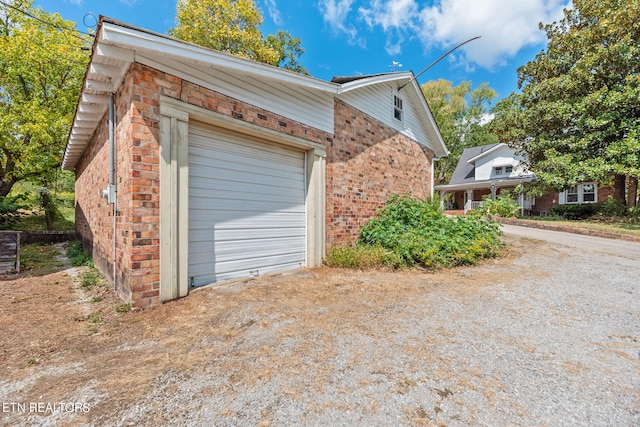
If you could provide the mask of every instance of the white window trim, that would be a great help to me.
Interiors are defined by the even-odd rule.
[[[404,123],[404,121],[405,113],[404,108],[405,100],[397,91],[393,93],[392,112],[392,116],[394,120],[400,123]],[[397,109],[396,104],[396,99],[400,101],[400,105],[401,104],[399,109]],[[396,111],[400,111],[400,118],[399,120],[396,116]]]
[[[573,202],[568,202],[568,194],[567,189],[560,193],[560,204],[590,204],[598,202],[598,187],[597,183],[593,182],[586,182],[576,185],[577,191],[577,201]],[[588,185],[593,185],[594,189],[594,201],[584,201],[584,187]]]

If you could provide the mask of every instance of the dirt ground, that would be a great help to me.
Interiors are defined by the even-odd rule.
[[[340,355],[340,340],[356,330],[374,342],[395,335],[394,323],[381,320],[407,308],[416,308],[426,293],[439,292],[464,300],[472,300],[479,290],[495,283],[497,270],[503,281],[515,280],[523,271],[511,267],[511,262],[521,257],[526,244],[513,238],[504,258],[486,261],[482,268],[461,268],[437,272],[419,271],[357,271],[325,268],[304,270],[248,280],[192,292],[188,297],[142,312],[120,312],[121,302],[108,287],[82,288],[78,278],[83,269],[71,269],[40,275],[33,273],[0,281],[0,399],[2,403],[0,425],[189,425],[179,406],[167,410],[167,396],[231,396],[235,391],[276,380],[283,369],[289,371],[292,379],[280,392],[281,398],[304,403],[305,412],[349,411],[339,405],[322,409],[309,391],[325,387],[338,372],[359,357],[358,351],[348,356]],[[412,376],[394,376],[387,366],[382,364],[371,375],[352,387],[364,389],[388,378],[396,395],[401,395],[417,385]],[[403,409],[403,424],[446,425],[439,418],[438,404]],[[441,344],[448,331],[442,330],[438,336],[426,337],[413,349],[404,349],[424,361],[433,356],[428,347]],[[271,425],[277,420],[278,405],[257,408],[250,425]],[[237,417],[239,410],[230,408],[228,412],[211,413],[211,419],[234,419],[228,424],[244,424]],[[204,385],[197,382],[197,375],[214,372],[219,381]],[[443,401],[451,395],[452,390],[435,388]],[[329,360],[343,360],[344,367],[323,363]],[[373,403],[365,412],[374,413],[382,409]],[[333,391],[337,395],[351,392],[344,387]],[[377,352],[375,348],[363,348],[362,352]],[[304,412],[294,424],[305,420]],[[432,376],[448,374],[435,371]],[[187,388],[192,378],[193,389]],[[117,421],[126,413],[126,420]]]

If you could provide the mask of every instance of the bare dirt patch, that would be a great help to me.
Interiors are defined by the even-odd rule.
[[[107,287],[83,288],[70,269],[42,276],[0,281],[0,400],[5,403],[84,403],[89,410],[29,412],[13,408],[0,414],[0,425],[199,425],[203,423],[237,425],[328,424],[336,420],[369,424],[442,425],[463,425],[477,419],[480,405],[494,409],[505,403],[506,380],[471,358],[462,362],[451,350],[460,344],[462,327],[479,328],[478,341],[496,334],[487,320],[470,319],[455,324],[477,300],[491,304],[495,287],[507,293],[531,268],[522,261],[523,250],[546,257],[551,249],[531,247],[530,242],[512,240],[505,258],[486,261],[482,266],[435,272],[419,271],[359,271],[323,268],[303,270],[194,291],[188,297],[143,312],[118,312],[121,303]],[[509,407],[516,417],[527,417],[522,401],[515,399]],[[587,370],[581,364],[565,362],[562,368],[579,374]],[[536,357],[536,347],[519,342],[523,355]],[[514,315],[518,308],[503,307],[505,313]]]

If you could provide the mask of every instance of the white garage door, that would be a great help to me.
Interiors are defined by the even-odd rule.
[[[189,123],[189,277],[192,287],[224,280],[298,268],[306,264],[305,153],[216,128]]]

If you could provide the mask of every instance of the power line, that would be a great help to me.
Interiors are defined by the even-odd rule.
[[[55,24],[44,20],[37,17],[19,8],[0,0],[0,4],[1,4],[23,14],[28,17],[44,24],[69,33],[74,37],[86,42],[88,40],[78,35],[74,33],[76,32],[87,36],[92,37],[92,34],[83,32],[78,30],[72,31],[68,29]]]
[[[421,75],[435,65],[444,58],[455,50],[464,45],[468,43],[477,39],[481,38],[481,36],[476,36],[461,43],[454,47],[444,54],[440,56],[440,57],[425,68],[406,83],[398,88],[398,92],[407,85],[418,78]]]

